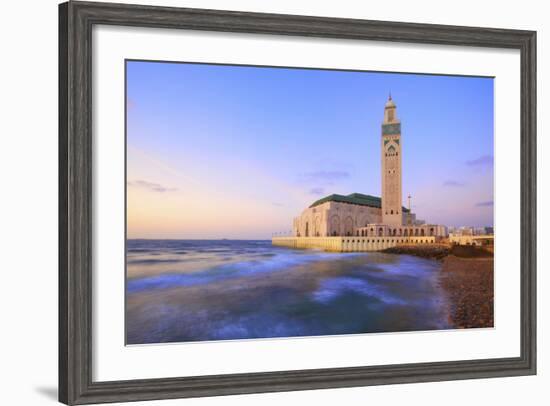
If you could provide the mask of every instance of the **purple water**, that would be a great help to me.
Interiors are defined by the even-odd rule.
[[[436,261],[409,256],[378,253],[329,253],[311,250],[294,250],[272,246],[270,241],[204,240],[129,240],[127,246],[127,291],[126,328],[128,344],[222,340],[231,339],[264,338],[429,330],[450,328],[448,321],[448,306],[444,291],[439,287],[440,264]]]

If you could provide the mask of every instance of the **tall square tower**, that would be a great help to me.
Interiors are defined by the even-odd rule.
[[[401,139],[401,124],[396,115],[396,106],[390,95],[385,107],[384,118],[382,125],[381,150],[382,168],[382,223],[392,225],[402,225],[403,221],[402,204],[402,177],[401,152],[402,148]]]

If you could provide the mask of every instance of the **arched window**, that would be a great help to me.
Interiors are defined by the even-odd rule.
[[[378,233],[379,236],[382,236],[383,234],[383,229],[381,228],[379,228]]]
[[[421,229],[421,236],[425,236],[425,230],[423,229]]]

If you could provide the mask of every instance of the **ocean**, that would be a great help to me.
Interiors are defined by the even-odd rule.
[[[126,344],[135,344],[332,335],[450,329],[448,300],[438,281],[442,266],[438,261],[410,256],[374,252],[364,253],[330,253],[312,250],[296,250],[271,246],[271,241],[257,240],[139,240],[127,241],[126,304]]]

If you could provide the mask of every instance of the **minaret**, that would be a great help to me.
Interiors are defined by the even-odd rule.
[[[403,225],[402,202],[401,149],[401,124],[396,115],[396,106],[392,99],[390,94],[387,102],[385,106],[384,117],[382,125],[381,150],[382,166],[382,223],[392,225]]]

